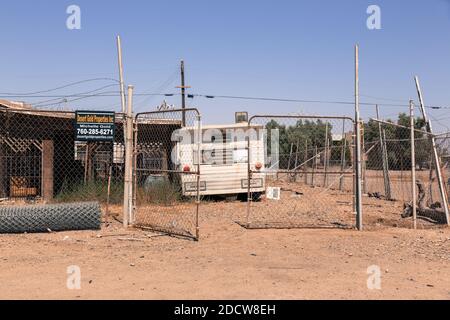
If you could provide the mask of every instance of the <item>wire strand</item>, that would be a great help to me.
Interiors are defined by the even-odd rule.
[[[38,95],[37,94],[52,92],[73,86],[85,83],[97,81],[114,81],[118,83],[120,83],[121,82],[116,79],[112,78],[94,78],[90,79],[87,79],[71,83],[58,87],[50,89],[28,93],[0,93],[0,95],[7,95],[19,97],[20,96]]]

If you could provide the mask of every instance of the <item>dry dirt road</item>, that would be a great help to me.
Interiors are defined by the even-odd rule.
[[[246,230],[227,218],[216,216],[202,223],[202,238],[200,242],[196,242],[161,236],[138,230],[123,231],[118,223],[112,220],[105,224],[101,231],[11,235],[0,235],[0,299],[7,299],[450,299],[450,232],[448,228],[416,231],[400,228],[387,227],[361,233],[347,230]],[[67,268],[73,264],[81,268],[81,290],[68,290],[67,285]],[[380,290],[369,290],[367,286],[367,267],[378,265],[382,270]]]

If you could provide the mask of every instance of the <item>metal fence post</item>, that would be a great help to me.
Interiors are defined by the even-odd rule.
[[[133,122],[132,113],[133,93],[134,87],[130,85],[128,88],[128,93],[126,121],[125,152],[125,166],[124,189],[124,197],[123,220],[123,224],[126,229],[130,222],[132,210],[132,176],[133,164],[132,166],[133,158]]]
[[[362,188],[361,173],[361,125],[360,121],[359,98],[359,48],[357,44],[355,47],[355,112],[356,130],[355,163],[355,185],[356,215],[357,220],[356,225],[357,229],[361,231],[363,230],[362,219],[362,193],[361,186]]]
[[[345,118],[343,121],[342,137],[341,144],[342,142],[341,151],[341,169],[342,173],[344,172],[345,168],[346,147],[345,127]],[[339,190],[342,191],[343,191],[344,183],[344,176],[345,175],[341,174],[339,185]]]
[[[442,205],[445,213],[446,219],[447,224],[450,225],[450,218],[448,205],[448,201],[441,170],[439,157],[438,155],[435,137],[433,134],[431,123],[427,117],[421,89],[418,77],[415,77],[416,86],[419,98],[421,109],[425,123],[427,124],[427,130],[430,135],[430,141],[432,146],[433,152],[433,158],[436,169],[436,173],[438,181],[440,194],[441,195]]]
[[[410,117],[411,135],[410,133],[411,139],[411,169],[412,197],[412,201],[413,219],[414,229],[417,229],[417,220],[416,187],[416,170],[415,147],[415,128],[414,109],[414,105],[412,100],[410,100]]]
[[[199,215],[199,210],[201,199],[200,193],[201,165],[201,157],[202,151],[201,153],[202,139],[203,135],[202,134],[201,115],[199,113],[197,116],[198,126],[197,128],[198,132],[196,137],[197,141],[196,140],[197,148],[197,173],[196,178],[197,178],[196,182],[197,186],[196,203],[196,240],[198,241],[200,238]],[[185,111],[183,111],[183,117],[185,117]]]
[[[251,179],[252,175],[250,163],[251,154],[250,145],[250,139],[247,135],[246,139],[247,141],[247,197],[246,216],[246,220],[247,228],[250,228],[251,223],[250,219],[251,215],[251,203],[252,199],[251,188]],[[248,126],[248,131],[250,128],[250,121],[249,119]],[[273,150],[270,151],[273,152]]]
[[[385,196],[387,200],[391,200],[390,179],[389,174],[388,163],[386,146],[385,139],[383,139],[383,135],[384,131],[382,129],[381,122],[378,122],[379,136],[379,140],[381,153],[383,172],[384,186],[385,192]],[[380,117],[378,105],[376,105],[376,115],[378,120],[380,120]]]
[[[328,151],[329,153],[329,141],[328,137],[329,131],[329,126],[327,121],[326,125],[325,134],[325,140],[324,163],[324,188],[327,188],[328,186],[328,170],[329,156]]]

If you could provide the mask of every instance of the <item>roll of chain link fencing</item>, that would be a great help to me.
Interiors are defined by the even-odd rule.
[[[55,231],[86,230],[98,230],[101,226],[101,211],[99,203],[95,202],[77,202],[79,203],[42,205],[24,206],[23,207],[17,206],[0,207],[0,233],[33,233]]]

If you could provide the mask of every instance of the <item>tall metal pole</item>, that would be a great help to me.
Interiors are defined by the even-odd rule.
[[[417,203],[416,194],[416,170],[415,147],[415,128],[414,109],[414,105],[411,99],[409,104],[410,108],[410,117],[411,135],[410,133],[411,139],[411,169],[412,199],[413,221],[414,229],[417,229],[417,206],[416,201]]]
[[[126,103],[125,96],[125,92],[123,75],[123,71],[122,54],[121,40],[120,36],[117,36],[117,44],[118,56],[119,76],[120,87],[121,103],[121,112],[125,114]]]
[[[383,174],[384,181],[385,195],[387,200],[391,200],[390,179],[387,162],[387,158],[386,155],[387,153],[386,146],[383,140],[383,134],[382,127],[380,122],[378,122],[379,136],[380,147],[382,160]],[[378,105],[376,105],[376,112],[377,120],[380,120],[380,117]]]
[[[186,126],[186,116],[185,112],[186,104],[186,96],[185,77],[185,73],[184,60],[181,60],[181,86],[182,106],[182,125],[183,127]]]
[[[199,113],[197,116],[197,131],[198,131],[196,136],[197,156],[198,161],[197,162],[197,172],[196,177],[197,187],[196,210],[196,240],[199,241],[200,239],[199,215],[199,209],[201,201],[200,187],[201,171],[200,173],[201,167],[201,149],[202,139],[201,116]]]
[[[438,155],[436,143],[432,128],[431,123],[428,118],[426,112],[422,93],[420,85],[419,79],[416,75],[415,80],[416,86],[419,98],[421,111],[425,122],[427,126],[427,130],[429,134],[431,145],[432,143],[433,154],[432,152],[435,168],[436,166],[436,173],[438,181],[441,198],[446,217],[447,224],[450,226],[450,218],[449,214],[448,201],[445,188],[441,170],[439,157]]]
[[[126,123],[125,148],[125,166],[124,189],[124,197],[123,220],[123,224],[126,229],[132,219],[132,176],[133,164],[132,166],[133,158],[133,116],[132,112],[133,94],[134,87],[130,85],[128,88],[128,99],[126,119]]]
[[[361,231],[363,230],[362,211],[362,196],[361,165],[361,131],[359,97],[359,48],[357,44],[355,47],[355,115],[356,129],[355,164],[356,184],[355,188],[356,212],[356,225],[357,229]]]

